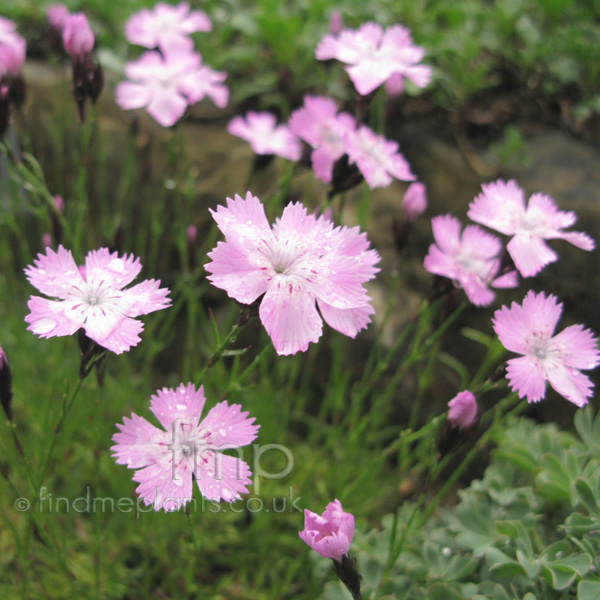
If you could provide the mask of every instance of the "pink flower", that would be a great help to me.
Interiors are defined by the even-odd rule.
[[[121,257],[105,248],[90,252],[86,258],[85,267],[78,268],[70,252],[59,246],[57,253],[48,247],[45,255],[39,254],[34,266],[29,266],[25,272],[31,284],[44,294],[56,299],[52,300],[32,295],[27,306],[31,311],[24,320],[31,325],[27,328],[41,337],[48,337],[70,335],[83,328],[87,336],[102,346],[118,354],[139,343],[143,324],[134,317],[165,308],[171,304],[167,296],[169,289],[159,287],[160,281],[146,280],[128,289],[124,289],[139,273],[142,268],[139,259],[125,255]]]
[[[563,239],[582,249],[589,251],[595,248],[594,240],[584,233],[562,231],[576,222],[576,213],[559,210],[551,197],[541,193],[532,194],[526,207],[523,191],[513,179],[507,182],[500,180],[481,187],[483,191],[470,205],[468,216],[473,220],[507,235],[514,236],[506,247],[521,275],[526,278],[535,275],[546,265],[557,260],[557,255],[543,240],[558,238]]]
[[[224,107],[228,100],[228,89],[222,84],[227,74],[216,72],[201,63],[201,55],[185,50],[172,50],[166,53],[148,51],[135,61],[126,64],[125,72],[130,81],[121,82],[116,89],[116,101],[122,109],[135,109],[145,107],[149,114],[163,127],[173,126],[183,115],[188,106],[195,103],[208,96],[220,107]]]
[[[453,427],[460,427],[466,430],[470,429],[477,422],[477,413],[478,409],[476,399],[472,392],[465,390],[459,394],[448,403],[449,408],[448,419]]]
[[[66,24],[67,20],[70,15],[68,8],[63,4],[54,4],[47,8],[46,14],[48,21],[53,29],[56,31],[61,32]]]
[[[354,516],[350,513],[344,512],[340,501],[336,499],[328,505],[321,516],[305,508],[305,529],[299,533],[300,538],[319,554],[324,557],[338,560],[348,552],[354,533]]]
[[[8,33],[0,39],[0,79],[7,75],[11,78],[15,78],[19,76],[24,64],[26,56],[26,40],[16,33]]]
[[[193,41],[188,36],[195,32],[201,31],[206,32],[212,30],[212,23],[208,17],[203,11],[197,10],[190,11],[190,4],[182,3],[176,6],[160,2],[152,9],[144,8],[130,17],[125,26],[126,37],[130,43],[139,45],[150,49],[159,48],[163,50],[177,49],[191,51],[193,47]]]
[[[400,180],[411,181],[417,178],[410,171],[410,166],[404,157],[399,151],[399,146],[397,142],[388,140],[376,134],[364,125],[355,130],[348,132],[345,138],[346,151],[351,162],[356,164],[370,188],[387,187],[395,178]]]
[[[193,499],[193,477],[202,495],[209,500],[231,502],[240,498],[240,493],[247,493],[251,472],[248,464],[239,458],[223,454],[223,450],[239,448],[252,442],[256,438],[259,425],[253,425],[254,418],[248,418],[248,412],[242,412],[239,404],[230,405],[225,401],[219,403],[201,420],[205,399],[202,385],[197,391],[191,383],[187,385],[181,384],[176,390],[164,388],[152,397],[150,409],[165,430],[156,427],[144,418],[132,413],[131,418],[125,417],[123,425],[117,425],[120,431],[112,437],[115,445],[111,447],[117,462],[137,471],[132,479],[140,484],[136,491],[147,506],[153,503],[155,511],[162,509],[166,512],[179,509]]]
[[[229,133],[249,142],[254,152],[261,155],[272,154],[294,161],[300,159],[302,152],[302,148],[298,139],[286,125],[276,125],[276,117],[268,112],[259,112],[249,111],[245,117],[237,116],[230,121],[227,128]]]
[[[595,369],[600,362],[600,353],[597,339],[591,331],[578,324],[567,327],[557,335],[552,336],[562,312],[562,306],[553,295],[545,296],[544,292],[537,294],[530,290],[520,305],[513,302],[510,308],[504,306],[495,312],[493,323],[494,329],[503,345],[510,351],[524,356],[507,360],[507,377],[513,390],[518,392],[520,398],[527,397],[529,402],[537,402],[545,397],[547,380],[559,394],[580,407],[586,404],[592,395],[593,384],[580,370]]]
[[[12,21],[4,17],[0,17],[0,43],[4,42],[7,37],[9,37],[16,32],[16,24]]]
[[[227,207],[221,206],[211,213],[225,237],[208,255],[212,261],[206,265],[210,281],[240,303],[251,304],[264,294],[260,304],[259,315],[279,355],[287,355],[306,350],[310,342],[317,342],[322,333],[322,317],[331,327],[353,338],[370,322],[370,315],[374,312],[363,284],[374,277],[379,256],[376,251],[369,249],[369,242],[359,228],[336,227],[326,217],[309,214],[301,203],[290,203],[272,228],[267,221],[262,203],[248,191],[245,200],[236,195],[234,200],[227,198]]]
[[[316,177],[329,184],[332,180],[334,163],[345,154],[345,136],[356,128],[355,118],[347,113],[337,113],[337,106],[333,99],[322,97],[305,96],[303,106],[292,113],[289,122],[291,131],[306,142],[313,148],[312,157],[312,165]]]
[[[94,48],[95,38],[86,17],[83,13],[73,13],[67,17],[62,30],[63,43],[65,51],[70,55],[74,62],[83,62],[86,55],[90,54]]]
[[[516,271],[512,271],[497,278],[502,263],[498,257],[502,249],[502,245],[499,239],[475,225],[467,226],[462,233],[460,221],[454,216],[448,214],[438,216],[432,219],[433,232],[436,243],[430,246],[428,254],[425,258],[424,267],[431,273],[452,279],[456,285],[463,288],[470,302],[478,306],[489,305],[496,295],[489,289],[490,285],[497,288],[509,288],[516,287],[518,283]]]
[[[407,28],[398,24],[390,27],[384,31],[380,25],[368,21],[357,30],[344,29],[338,36],[327,34],[316,48],[316,57],[320,60],[336,59],[349,65],[346,69],[359,94],[364,95],[369,94],[395,74],[408,78],[419,88],[427,85],[431,77],[431,67],[418,64],[424,56],[424,49],[413,44],[410,32]]]
[[[410,184],[405,193],[403,199],[403,206],[406,217],[409,221],[414,221],[424,213],[427,208],[427,197],[426,188],[424,184],[420,182],[415,182]]]

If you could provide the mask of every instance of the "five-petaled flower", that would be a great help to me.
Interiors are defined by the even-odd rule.
[[[497,288],[509,288],[518,286],[518,276],[514,270],[500,276],[501,262],[499,255],[502,249],[502,245],[499,239],[475,225],[468,225],[461,234],[461,222],[454,216],[447,214],[432,218],[432,225],[435,243],[431,245],[424,262],[425,268],[431,273],[452,279],[455,284],[463,288],[470,302],[478,306],[488,305],[494,300],[495,294],[489,289],[490,285]]]
[[[259,315],[279,355],[287,355],[306,350],[310,342],[316,342],[322,334],[322,320],[316,307],[317,303],[323,318],[329,325],[352,338],[370,322],[370,315],[374,312],[363,284],[374,277],[378,270],[374,265],[380,260],[377,252],[371,249],[365,234],[357,228],[337,227],[324,215],[307,214],[306,208],[299,203],[289,203],[271,230],[261,201],[248,192],[245,199],[237,195],[233,199],[227,198],[227,207],[219,206],[212,214],[227,241],[221,242],[208,255],[212,262],[206,265],[210,281],[240,303],[251,304],[264,294],[259,306]]]
[[[162,51],[177,49],[189,50],[193,49],[193,41],[188,35],[197,32],[206,32],[212,30],[212,24],[209,18],[203,11],[197,10],[190,11],[190,4],[184,3],[174,6],[160,1],[151,9],[145,7],[130,17],[125,26],[125,32],[128,42],[151,49],[158,48]]]
[[[305,529],[299,533],[300,538],[323,557],[339,560],[348,552],[354,533],[354,516],[350,513],[344,512],[341,502],[336,499],[328,505],[321,516],[305,508]]]
[[[594,240],[584,233],[564,230],[574,224],[577,218],[574,212],[560,211],[551,197],[541,193],[536,193],[531,196],[526,207],[524,192],[513,179],[507,182],[500,180],[482,186],[482,193],[471,203],[468,215],[472,220],[502,233],[513,237],[506,247],[522,277],[533,277],[548,264],[557,260],[557,255],[543,240],[558,238],[565,240],[582,249],[589,251],[595,248]]]
[[[143,324],[134,317],[165,308],[170,305],[167,288],[160,288],[160,281],[146,280],[132,287],[124,289],[139,273],[142,267],[138,258],[125,255],[121,257],[105,248],[90,252],[86,258],[85,267],[78,268],[70,252],[59,245],[57,253],[47,247],[45,255],[39,254],[34,265],[27,268],[25,272],[31,284],[44,294],[55,299],[32,296],[28,303],[29,313],[24,320],[29,324],[28,329],[42,337],[48,337],[71,335],[83,327],[87,336],[100,345],[118,354],[128,350],[139,343]]]
[[[527,397],[529,402],[537,402],[545,397],[547,380],[559,394],[580,407],[586,404],[592,393],[593,385],[589,378],[581,373],[581,370],[594,369],[600,362],[600,353],[597,339],[592,332],[579,324],[570,326],[553,336],[557,324],[562,312],[562,306],[553,295],[546,296],[543,292],[536,294],[530,290],[521,305],[513,302],[510,308],[505,306],[495,312],[493,323],[494,329],[505,348],[523,356],[507,360],[507,377],[513,390],[517,391],[520,398]]]
[[[147,505],[153,504],[156,511],[162,509],[166,512],[177,510],[193,499],[193,479],[195,479],[202,495],[209,500],[231,502],[240,498],[240,493],[247,493],[251,472],[247,463],[237,457],[224,454],[223,450],[239,448],[252,442],[256,437],[259,426],[253,424],[255,418],[248,418],[248,412],[242,412],[239,404],[229,405],[225,400],[219,403],[201,420],[205,399],[203,386],[196,390],[192,383],[186,386],[182,383],[176,390],[164,388],[152,396],[150,408],[164,429],[157,428],[144,418],[132,413],[131,418],[125,417],[123,425],[117,424],[120,432],[113,435],[114,444],[111,448],[118,463],[137,470],[132,479],[140,484],[136,491]]]
[[[223,72],[218,72],[203,64],[199,54],[187,49],[177,48],[168,52],[148,51],[136,60],[126,64],[125,72],[130,81],[121,82],[117,87],[116,100],[120,107],[127,110],[145,107],[147,111],[161,126],[168,127],[174,125],[184,114],[188,106],[200,101],[207,95],[221,109],[227,104],[229,92],[223,83],[227,75]]]
[[[394,75],[409,79],[418,87],[425,87],[431,78],[431,67],[419,64],[425,54],[423,48],[414,45],[409,29],[399,24],[394,25],[385,30],[379,25],[372,22],[366,22],[357,30],[343,29],[339,35],[326,35],[317,46],[316,58],[320,60],[336,59],[349,65],[345,68],[359,94],[364,95],[369,94]]]

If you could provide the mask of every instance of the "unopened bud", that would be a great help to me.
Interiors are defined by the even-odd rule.
[[[342,31],[343,27],[343,19],[342,15],[340,11],[334,11],[331,15],[330,19],[329,28],[329,32],[334,35],[338,35]]]
[[[62,32],[70,15],[68,8],[63,4],[55,4],[48,7],[46,13],[47,19],[51,26],[55,31]]]
[[[477,420],[477,413],[478,409],[475,396],[469,391],[465,390],[459,394],[448,403],[449,409],[448,418],[453,427],[460,427],[466,430],[471,429],[475,424]]]
[[[427,208],[427,197],[426,188],[424,184],[420,182],[415,182],[410,184],[405,193],[403,199],[403,206],[406,217],[409,221],[414,221],[424,213]]]

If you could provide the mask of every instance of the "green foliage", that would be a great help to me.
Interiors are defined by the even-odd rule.
[[[597,597],[600,586],[597,557],[600,553],[600,419],[588,408],[575,413],[575,427],[577,434],[559,431],[554,424],[539,425],[527,420],[515,421],[496,435],[498,445],[482,478],[459,492],[460,500],[456,506],[443,508],[421,528],[412,527],[415,507],[407,502],[395,518],[389,515],[382,520],[380,529],[357,535],[356,546],[365,581],[365,598],[401,597],[406,599],[461,598],[484,600],[535,598],[588,600]],[[408,530],[405,546],[391,569],[386,573],[385,567],[389,554],[389,540],[399,536],[403,530]],[[330,589],[320,597],[332,599],[337,597]]]

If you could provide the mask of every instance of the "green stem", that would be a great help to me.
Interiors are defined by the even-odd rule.
[[[40,489],[45,478],[56,443],[59,434],[63,426],[68,413],[71,409],[81,387],[83,380],[78,378],[77,384],[69,396],[66,392],[63,399],[62,411],[54,430],[50,445],[43,468],[40,475],[36,488]]]

